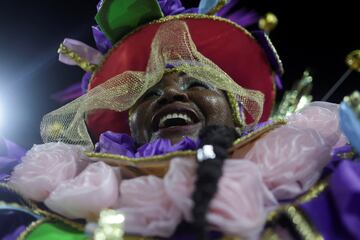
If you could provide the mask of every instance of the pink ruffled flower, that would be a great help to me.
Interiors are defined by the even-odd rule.
[[[121,197],[119,204],[120,206],[118,210],[125,214],[126,219],[125,222],[125,231],[130,234],[136,234],[146,236],[151,236],[168,237],[172,235],[181,220],[181,214],[178,208],[173,203],[167,194],[164,187],[164,183],[162,179],[154,176],[146,176],[122,181],[120,188]]]
[[[191,198],[192,192],[194,191],[195,173],[197,166],[195,159],[181,158],[174,158],[171,162],[169,169],[167,173],[164,177],[164,182],[165,190],[171,199],[177,207],[182,213],[187,221],[191,221],[192,217],[191,214],[191,210],[193,206],[193,202]]]
[[[301,129],[289,126],[283,126],[271,132],[256,142],[252,149],[246,154],[245,158],[249,159],[258,165],[262,174],[264,181],[267,186],[279,200],[286,199],[290,199],[300,194],[309,189],[309,187],[317,181],[323,168],[330,159],[330,155],[331,147],[325,143],[324,139],[313,129]]]
[[[252,148],[244,157],[256,163],[260,167],[265,183],[269,187],[278,200],[291,199],[308,190],[319,178],[323,168],[331,158],[330,153],[332,148],[339,140],[341,135],[338,129],[337,109],[337,105],[329,103],[312,103],[310,106],[306,107],[299,112],[289,117],[288,124],[272,131],[257,141]]]
[[[119,192],[118,190],[120,174],[119,170],[111,167],[102,162],[98,162],[91,164],[75,178],[61,183],[56,189],[54,189],[44,203],[48,207],[52,210],[62,215],[71,219],[81,218],[86,219],[97,219],[99,212],[103,209],[112,207],[113,205],[117,203],[119,196]]]
[[[34,145],[32,149],[28,151],[22,159],[22,163],[17,166],[12,174],[9,184],[13,186],[26,197],[36,201],[42,201],[61,183],[76,176],[86,165],[87,163],[81,160],[81,155],[84,149],[80,146],[67,144],[58,142],[59,143],[48,143],[40,145]]]
[[[328,145],[334,146],[340,138],[341,134],[339,129],[338,108],[338,104],[336,104],[325,102],[313,102],[298,112],[292,115],[288,119],[288,125],[294,126],[303,129],[312,129],[316,131],[323,139]]]
[[[245,160],[229,160],[225,162],[223,170],[223,175],[219,183],[219,189],[214,199],[212,200],[207,218],[209,224],[227,233],[245,237],[256,236],[261,230],[266,218],[267,210],[276,206],[277,202],[274,197],[264,184],[258,167],[252,162]],[[164,179],[165,188],[171,199],[181,211],[187,220],[191,220],[191,210],[193,206],[193,202],[191,196],[194,187],[195,175],[194,173],[197,165],[195,161],[190,161],[187,159],[177,158],[172,160],[169,170]]]
[[[252,162],[245,160],[229,160],[225,162],[223,169],[223,176],[220,181],[218,191],[214,199],[212,200],[207,218],[208,222],[212,225],[228,234],[242,237],[248,239],[258,236],[264,225],[268,211],[278,205],[275,198],[263,182],[261,174],[258,167]]]

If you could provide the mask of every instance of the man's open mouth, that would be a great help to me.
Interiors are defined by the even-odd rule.
[[[199,118],[194,110],[186,108],[181,108],[174,106],[169,106],[160,111],[154,115],[152,123],[152,127],[154,132],[156,132],[163,129],[179,127],[190,126],[199,123]]]

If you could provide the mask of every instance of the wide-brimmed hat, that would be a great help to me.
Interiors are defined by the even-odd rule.
[[[264,95],[261,117],[256,120],[264,121],[269,118],[275,100],[275,79],[282,71],[281,63],[274,49],[265,33],[258,31],[252,34],[235,22],[218,16],[195,13],[189,13],[164,16],[158,1],[154,0],[134,0],[130,1],[118,0],[104,0],[99,3],[96,19],[99,25],[96,31],[104,34],[103,39],[105,38],[111,42],[112,47],[105,55],[92,74],[88,87],[89,91],[120,75],[129,72],[147,72],[153,41],[159,29],[174,22],[180,21],[186,24],[191,38],[198,52],[217,66],[240,86],[246,89],[258,91]],[[87,114],[87,127],[95,137],[107,130],[118,132],[129,132],[128,113],[101,109]],[[219,9],[219,3],[215,6]],[[134,24],[129,27],[129,23]],[[171,33],[176,35],[176,31]]]

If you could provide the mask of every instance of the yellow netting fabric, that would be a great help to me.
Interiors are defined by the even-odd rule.
[[[261,92],[253,90],[245,89],[237,84],[223,71],[211,61],[198,52],[194,43],[191,38],[189,31],[185,22],[176,20],[165,23],[160,26],[158,31],[153,40],[151,48],[151,52],[146,71],[140,72],[128,71],[113,77],[102,84],[92,89],[86,94],[66,105],[56,110],[45,115],[41,124],[41,135],[44,142],[59,141],[74,144],[78,144],[88,146],[93,146],[92,142],[87,130],[85,122],[87,113],[101,109],[107,109],[121,112],[127,110],[151,87],[160,81],[165,71],[165,66],[169,63],[192,77],[211,84],[219,89],[223,90],[234,96],[248,114],[257,122],[261,118],[264,97]]]

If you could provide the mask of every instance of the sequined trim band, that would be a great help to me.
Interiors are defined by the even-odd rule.
[[[277,119],[279,120],[275,120],[271,123],[262,128],[256,130],[236,140],[233,145],[232,149],[235,149],[247,144],[248,143],[259,137],[265,133],[270,131],[278,127],[287,123],[287,121],[283,119]]]
[[[309,189],[306,193],[299,197],[296,201],[296,203],[304,203],[309,201],[319,196],[322,192],[326,190],[328,186],[328,182],[329,178],[326,178],[326,179],[319,182]]]
[[[97,69],[97,65],[91,63],[84,59],[75,52],[70,49],[63,44],[61,44],[58,50],[58,53],[61,54],[65,55],[69,58],[71,59],[80,67],[85,71],[88,72],[93,72]]]
[[[308,240],[323,240],[323,238],[319,232],[315,228],[310,221],[301,210],[297,207],[293,205],[285,205],[280,208],[269,214],[267,225],[271,227],[269,227],[264,231],[264,235],[267,232],[272,233],[276,238],[276,234],[270,229],[273,228],[281,221],[282,222],[282,226],[289,230],[292,229],[295,234],[301,239]]]
[[[196,151],[189,150],[185,150],[187,151],[178,151],[162,155],[158,155],[150,157],[132,158],[121,155],[111,154],[105,153],[85,152],[85,156],[92,158],[105,158],[123,161],[134,164],[138,163],[155,162],[159,162],[168,160],[174,157],[195,156]]]
[[[23,231],[17,239],[18,240],[25,240],[30,233],[37,227],[41,224],[42,224],[49,220],[45,218],[43,219],[41,219],[32,223],[27,227],[25,231]]]
[[[61,222],[69,226],[74,228],[75,229],[80,231],[84,231],[85,228],[84,225],[75,222],[67,219],[63,217],[47,211],[38,208],[33,211],[44,216],[49,220],[53,220]]]
[[[227,5],[228,0],[220,0],[215,7],[208,12],[207,15],[214,15],[223,8],[226,3]]]
[[[238,127],[242,130],[245,125],[244,118],[244,116],[241,116],[240,110],[239,103],[234,95],[234,94],[227,92],[228,100],[229,98],[230,105],[232,109],[232,113],[235,124]]]

